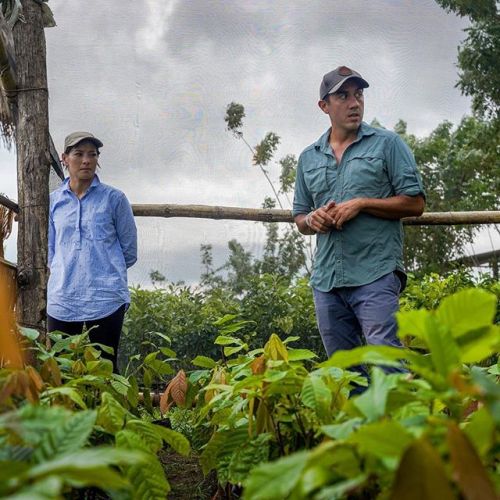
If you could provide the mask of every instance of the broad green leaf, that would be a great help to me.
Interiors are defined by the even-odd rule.
[[[373,421],[385,415],[386,405],[389,391],[396,386],[398,374],[387,375],[380,369],[375,367],[372,371],[372,379],[368,389],[361,395],[353,399],[353,403],[369,421]]]
[[[132,485],[132,496],[133,500],[163,500],[167,497],[170,490],[171,489],[162,466],[156,457],[150,455],[145,462],[130,466],[126,470],[127,477]]]
[[[159,337],[166,341],[169,345],[172,343],[171,338],[164,334],[160,332],[156,331],[155,331],[150,332],[150,333]],[[175,357],[175,354],[174,355]]]
[[[99,447],[83,449],[76,452],[61,455],[51,461],[46,461],[31,468],[25,476],[29,479],[35,479],[49,475],[56,474],[62,475],[70,471],[81,470],[94,470],[100,467],[105,467],[109,465],[131,464],[145,460],[144,454],[134,451],[102,446]]]
[[[15,493],[8,496],[9,500],[50,500],[56,498],[60,498],[61,491],[63,486],[63,482],[60,477],[50,476],[31,485],[27,485]]]
[[[375,422],[362,426],[356,431],[349,436],[348,441],[357,444],[360,451],[364,454],[369,454],[381,458],[399,458],[403,452],[413,440],[413,436],[408,432],[404,428],[401,424],[395,421],[384,420],[386,421]]]
[[[160,437],[178,453],[184,456],[188,456],[191,450],[189,442],[187,438],[182,434],[171,429],[169,429],[159,425],[152,424],[155,430]]]
[[[395,367],[400,367],[401,365],[398,360],[406,359],[407,355],[406,349],[387,346],[364,346],[350,350],[338,351],[331,356],[329,360],[320,364],[321,367],[331,367],[346,368],[357,365],[364,364],[370,364]]]
[[[460,352],[454,338],[449,330],[442,325],[434,321],[434,330],[428,332],[427,343],[433,364],[436,372],[446,378],[449,373],[460,366]]]
[[[107,431],[113,434],[122,429],[127,411],[110,393],[104,392],[101,396],[102,403],[98,411],[97,424],[103,427]]]
[[[367,474],[362,474],[353,478],[347,479],[343,481],[338,482],[331,486],[328,486],[322,489],[315,495],[314,500],[342,500],[348,497],[349,493],[354,491],[366,482],[368,478]]]
[[[340,440],[346,439],[360,426],[362,422],[362,418],[352,418],[341,424],[325,425],[321,426],[321,431],[327,436],[333,439]]]
[[[32,328],[22,327],[18,327],[19,331],[21,335],[32,341],[36,340],[40,335],[40,332],[37,330]]]
[[[315,411],[320,420],[324,420],[330,413],[330,406],[332,402],[332,394],[328,387],[322,379],[321,377],[313,376],[309,375],[304,381],[301,393],[301,400],[305,406]]]
[[[500,325],[489,325],[484,327],[474,330],[468,332],[457,339],[457,343],[460,350],[460,358],[462,363],[476,363],[481,361],[496,353],[500,350]]]
[[[216,366],[216,362],[212,359],[208,357],[199,355],[200,356],[198,356],[192,360],[192,364],[199,367],[210,369],[214,368]]]
[[[139,397],[138,390],[138,384],[137,380],[135,376],[133,376],[128,379],[130,384],[130,386],[127,392],[127,399],[132,408],[136,408],[138,404]]]
[[[44,434],[33,456],[33,460],[37,463],[50,459],[62,454],[74,452],[84,447],[92,431],[96,420],[97,411],[82,411],[73,415],[61,426],[54,427],[52,430]]]
[[[464,433],[460,430],[456,424],[449,422],[448,429],[447,439],[450,452],[451,463],[454,471],[454,476],[465,498],[469,499],[486,500],[498,500],[493,485],[488,476],[487,472],[475,450]]]
[[[317,357],[317,355],[313,352],[307,349],[295,349],[289,348],[288,351],[288,360],[291,361],[296,361],[312,359]]]
[[[224,355],[229,357],[230,356],[244,349],[248,349],[248,345],[244,343],[242,345],[236,346],[231,346],[233,347],[228,346],[224,347]]]
[[[443,299],[436,312],[437,319],[449,329],[454,337],[459,337],[470,331],[486,326],[491,325],[495,316],[496,308],[496,299],[495,295],[479,288],[473,288],[460,291]]]
[[[64,386],[66,387],[59,387],[53,388],[43,392],[43,396],[46,396],[50,397],[59,395],[68,397],[72,401],[82,409],[86,409],[87,407],[81,396],[78,391],[70,387]]]
[[[266,462],[269,458],[269,441],[271,437],[270,434],[260,434],[254,439],[237,448],[235,452],[232,454],[229,465],[229,480],[234,484],[243,482],[247,478],[250,471],[260,464]]]
[[[305,451],[301,451],[280,459],[274,462],[262,464],[251,471],[249,476],[244,483],[244,500],[273,500],[286,498],[297,484],[306,466],[309,452]]]
[[[221,318],[213,323],[214,326],[219,327],[225,324],[230,321],[231,321],[237,317],[237,315],[231,314],[226,314]]]
[[[396,313],[396,317],[398,325],[398,336],[401,338],[408,336],[416,337],[426,342],[428,329],[428,320],[432,313],[424,309],[418,309],[420,310],[402,311]]]
[[[223,346],[235,344],[237,345],[241,345],[244,343],[240,339],[233,337],[221,335],[220,335],[215,339],[214,343],[218,345],[223,345]]]
[[[134,432],[140,436],[147,445],[150,453],[156,454],[162,447],[162,440],[154,425],[149,422],[142,420],[132,419],[134,420],[129,420],[126,424],[125,429],[129,431]]]
[[[485,456],[495,443],[495,424],[487,409],[483,407],[472,414],[469,421],[464,429],[464,432],[474,445],[476,449],[481,456]]]
[[[160,349],[159,349],[161,353],[169,358],[176,358],[176,352],[171,349],[167,347],[160,347]]]
[[[217,458],[227,437],[227,434],[222,432],[215,432],[210,439],[200,456],[200,462],[204,475],[207,475],[210,471],[216,467]]]
[[[419,440],[411,444],[404,453],[398,468],[393,486],[390,495],[390,500],[455,500],[456,498],[450,486],[444,466],[439,455],[427,441],[423,440]]]

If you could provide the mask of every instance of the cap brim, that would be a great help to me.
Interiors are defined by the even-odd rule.
[[[84,141],[92,142],[97,148],[103,147],[103,143],[98,139],[95,137],[81,137],[70,143],[66,145],[66,150],[68,147],[72,147]]]
[[[334,93],[340,89],[343,84],[347,81],[351,79],[355,79],[359,81],[360,82],[362,86],[361,88],[365,88],[369,87],[369,85],[367,81],[360,77],[353,75],[346,77],[339,82],[326,93],[323,97],[323,99],[328,95]]]

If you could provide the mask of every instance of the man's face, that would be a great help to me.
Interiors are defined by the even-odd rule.
[[[337,128],[349,132],[357,131],[362,122],[364,111],[364,104],[363,89],[356,80],[352,79],[344,83],[338,91],[327,96],[326,100],[321,100],[318,104],[325,114],[329,115],[332,125]]]

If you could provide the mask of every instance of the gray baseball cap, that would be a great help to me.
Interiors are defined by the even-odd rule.
[[[368,82],[362,78],[362,76],[357,72],[345,66],[340,66],[332,71],[324,75],[320,87],[320,99],[322,100],[329,94],[336,92],[343,84],[345,82],[350,79],[357,79],[361,84],[363,88],[369,87]]]
[[[70,134],[65,138],[64,145],[64,151],[67,151],[67,149],[85,140],[94,143],[97,148],[103,147],[103,143],[99,139],[89,132],[78,131]]]

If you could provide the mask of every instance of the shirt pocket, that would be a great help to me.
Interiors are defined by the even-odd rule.
[[[365,155],[359,154],[349,159],[347,166],[346,184],[344,191],[349,194],[359,197],[381,197],[387,190],[390,185],[387,173],[385,159],[379,156],[367,154]]]
[[[114,225],[110,214],[104,213],[96,213],[90,218],[86,219],[82,219],[82,233],[85,238],[99,241],[113,238],[115,234]]]
[[[304,179],[307,187],[312,196],[316,208],[317,207],[325,203],[328,199],[333,189],[336,179],[337,173],[334,167],[327,165],[323,165],[315,165],[304,169]]]

